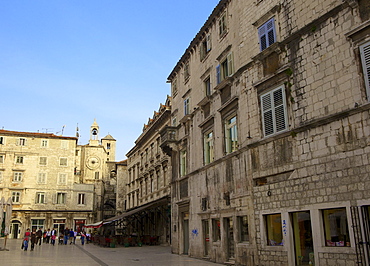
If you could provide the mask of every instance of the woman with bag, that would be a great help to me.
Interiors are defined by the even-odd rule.
[[[25,250],[23,251],[27,251],[28,247],[28,244],[30,236],[31,236],[30,229],[28,228],[25,233],[24,238],[22,242],[22,247],[20,248]]]

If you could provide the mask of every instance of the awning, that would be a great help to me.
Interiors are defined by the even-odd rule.
[[[116,221],[120,220],[124,218],[132,215],[139,212],[149,208],[162,205],[169,202],[167,197],[164,198],[162,198],[156,201],[145,205],[129,211],[117,216],[113,217],[110,218],[103,221],[103,224],[109,224]]]
[[[103,225],[103,221],[100,221],[92,224],[88,224],[83,226],[85,228],[99,228]]]

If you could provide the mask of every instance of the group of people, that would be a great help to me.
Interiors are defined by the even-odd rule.
[[[33,228],[31,232],[29,227],[25,233],[21,248],[26,252],[29,246],[29,242],[31,242],[31,251],[34,251],[35,245],[39,245],[43,242],[47,244],[52,243],[50,244],[54,245],[57,237],[57,232],[55,229],[51,230],[49,229],[43,232],[41,227],[36,232],[36,228]],[[69,239],[71,244],[75,244],[77,236],[80,236],[81,244],[84,245],[86,240],[88,243],[90,240],[90,234],[84,231],[78,232],[67,228],[63,231],[62,231],[59,237],[59,244],[67,244]]]

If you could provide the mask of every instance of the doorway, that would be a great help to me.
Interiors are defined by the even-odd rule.
[[[187,256],[189,249],[189,213],[183,213],[183,254],[186,254]]]
[[[234,260],[235,258],[235,249],[234,245],[233,220],[230,216],[229,218],[224,218],[225,226],[226,238],[227,249],[226,247],[227,252],[227,256],[229,260]]]
[[[204,256],[207,257],[209,256],[209,247],[210,243],[209,229],[209,222],[208,220],[204,220],[202,221],[203,233],[203,240],[204,252]]]
[[[10,237],[14,239],[18,239],[20,235],[20,233],[21,223],[18,221],[12,221],[10,231]]]
[[[295,257],[295,265],[314,265],[315,261],[314,260],[314,251],[312,235],[312,231],[310,215],[310,211],[303,211],[299,212],[295,212],[291,214],[292,223],[293,227],[294,245]]]
[[[65,219],[54,219],[53,222],[53,229],[56,230],[57,234],[57,238],[58,237],[62,234],[64,233],[65,225]]]

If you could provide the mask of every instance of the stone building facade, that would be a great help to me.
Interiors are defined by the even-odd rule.
[[[360,0],[301,1],[261,0],[221,0],[168,77],[172,92],[171,126],[162,132],[161,146],[172,154],[172,252],[219,262],[243,265],[369,265],[369,246],[360,243],[369,242],[370,179],[369,175],[370,43],[370,13],[368,1]]]
[[[115,140],[108,136],[99,142],[96,135],[92,136],[89,144],[81,146],[77,144],[78,138],[74,137],[59,136],[54,134],[10,131],[6,130],[0,130],[0,197],[6,198],[11,197],[13,202],[13,214],[11,219],[10,238],[21,238],[27,228],[55,229],[60,232],[66,228],[81,229],[83,225],[94,222],[101,214],[98,207],[104,205],[104,195],[101,180],[110,179],[110,173],[107,164],[108,159],[112,161],[114,167]],[[109,142],[113,154],[109,154],[106,147]],[[102,173],[98,176],[88,172],[93,171]],[[92,129],[98,129],[97,124],[93,123]],[[111,197],[115,200],[115,195]]]

